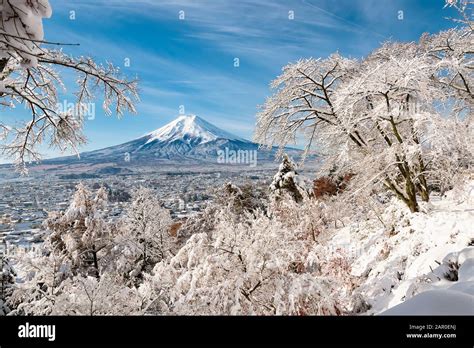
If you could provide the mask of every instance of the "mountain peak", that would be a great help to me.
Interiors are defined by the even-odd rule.
[[[221,129],[213,125],[194,114],[190,114],[188,115],[181,115],[166,125],[146,135],[148,139],[146,144],[154,142],[162,143],[165,142],[182,141],[191,144],[201,144],[220,139],[247,141]]]
[[[175,120],[187,120],[194,121],[200,118],[197,115],[193,114],[189,114],[185,115],[181,115]]]
[[[193,114],[187,114],[185,115],[181,115],[171,122],[169,123],[178,122],[182,122],[191,123],[195,122],[200,119],[197,115]]]

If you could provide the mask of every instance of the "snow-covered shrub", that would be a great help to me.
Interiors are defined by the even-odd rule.
[[[313,195],[317,198],[321,198],[329,196],[333,196],[340,193],[344,192],[351,180],[354,174],[347,173],[343,175],[336,175],[337,171],[336,168],[332,168],[327,175],[321,176],[317,178],[313,181]]]
[[[15,256],[16,268],[22,279],[17,285],[9,301],[9,303],[13,310],[11,314],[16,315],[49,315],[52,313],[56,297],[61,293],[64,281],[73,276],[71,269],[72,265],[70,260],[60,253],[50,252],[43,250],[47,255],[40,254],[35,249],[28,252]]]
[[[212,204],[205,207],[201,213],[188,217],[183,223],[177,232],[178,244],[183,245],[193,234],[202,233],[208,233],[215,228],[216,218],[217,205]]]
[[[236,218],[238,218],[247,212],[252,212],[258,209],[265,210],[266,206],[266,198],[262,193],[258,191],[256,187],[251,184],[244,184],[239,187],[229,181],[217,190],[216,196],[215,205],[219,207],[228,207],[228,211],[233,212]]]
[[[332,274],[324,274],[314,258],[309,260],[308,256],[315,242],[312,235],[307,229],[309,224],[287,218],[280,220],[275,217],[270,217],[259,211],[252,213],[245,213],[245,218],[238,222],[227,218],[230,213],[223,210],[220,214],[214,230],[209,233],[194,234],[176,255],[169,260],[157,264],[151,277],[147,279],[147,285],[154,289],[156,298],[167,305],[167,313],[184,314],[226,314],[289,315],[330,314],[335,315],[344,313],[349,300],[341,296],[344,288]]]
[[[61,293],[55,298],[54,305],[51,312],[52,315],[86,315],[90,316],[97,315],[138,315],[142,314],[148,303],[147,295],[143,295],[135,288],[127,287],[122,283],[117,281],[111,276],[107,274],[98,279],[95,277],[87,277],[79,276],[66,280],[63,285]]]
[[[313,188],[314,196],[317,198],[321,198],[325,196],[332,196],[337,194],[338,190],[337,184],[330,178],[326,176],[324,176],[314,180]]]

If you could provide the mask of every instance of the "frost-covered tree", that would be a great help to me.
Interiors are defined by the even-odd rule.
[[[44,40],[42,20],[52,16],[52,10],[48,0],[0,0],[0,106],[10,109],[20,106],[27,108],[31,114],[31,118],[23,123],[7,124],[4,120],[0,120],[0,149],[3,154],[14,159],[20,170],[25,170],[25,162],[42,158],[37,147],[44,142],[48,142],[50,146],[65,151],[71,149],[77,152],[77,147],[86,141],[82,131],[82,126],[86,110],[86,104],[93,101],[100,90],[103,94],[103,108],[108,116],[114,112],[120,116],[126,111],[135,112],[135,103],[138,99],[136,81],[129,81],[120,77],[119,69],[109,63],[105,66],[98,64],[88,57],[73,58],[54,46],[62,45]],[[76,101],[74,110],[60,110],[60,97],[66,90],[59,70],[68,69],[78,74],[75,95]]]
[[[134,282],[141,279],[144,272],[150,272],[155,264],[171,255],[175,242],[173,237],[170,234],[170,228],[172,224],[172,220],[169,211],[163,207],[160,201],[153,190],[141,186],[132,193],[132,202],[120,227],[120,233],[115,239],[114,253],[118,255],[117,265],[118,271]]]
[[[279,200],[285,197],[289,197],[296,202],[301,202],[308,194],[304,184],[300,179],[296,170],[296,164],[285,154],[277,172],[273,178],[273,180],[269,187],[270,193],[270,197],[274,199]]]
[[[295,140],[300,133],[307,135],[306,151],[316,148],[324,159],[323,171],[336,167],[340,176],[349,173],[354,174],[350,185],[355,188],[354,192],[384,187],[392,192],[414,212],[419,210],[417,196],[428,202],[430,191],[430,181],[449,177],[449,169],[438,165],[447,161],[449,156],[440,144],[437,129],[442,128],[467,133],[468,139],[472,139],[473,87],[472,54],[473,41],[472,28],[465,27],[446,31],[435,35],[424,35],[418,43],[387,42],[361,61],[350,59],[334,54],[325,59],[304,59],[285,67],[281,76],[272,83],[275,93],[266,102],[258,116],[256,141],[269,145],[277,144],[282,148]],[[455,154],[453,158],[472,156],[472,141]]]
[[[108,252],[112,243],[111,238],[110,228],[105,219],[103,211],[107,202],[107,194],[104,188],[99,189],[94,195],[83,183],[78,184],[70,205],[64,212],[52,212],[45,221],[44,225],[50,233],[46,240],[46,244],[51,253],[61,255],[70,262],[73,274],[92,275],[99,278],[101,274],[101,263],[102,259]]]

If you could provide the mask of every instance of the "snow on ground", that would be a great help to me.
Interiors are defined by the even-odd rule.
[[[474,315],[474,246],[463,248],[460,252],[453,252],[449,254],[444,258],[442,263],[429,274],[422,277],[421,279],[427,281],[423,288],[434,289],[423,292],[381,314],[388,315]]]
[[[459,291],[443,290],[429,290],[418,295],[382,313],[382,315],[474,315],[474,307],[473,296]]]
[[[392,307],[397,306],[384,314],[474,314],[474,181],[462,190],[449,192],[443,198],[433,197],[432,202],[422,204],[422,213],[411,213],[401,203],[394,201],[381,216],[385,226],[373,219],[349,225],[339,230],[332,241],[333,247],[349,245],[356,250],[350,256],[352,264],[352,275],[362,277],[359,292],[372,308],[366,314],[379,314]]]

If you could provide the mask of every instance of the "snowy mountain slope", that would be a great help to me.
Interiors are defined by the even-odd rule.
[[[464,310],[474,314],[474,181],[456,192],[448,192],[444,197],[433,197],[431,202],[423,204],[423,211],[419,213],[412,213],[401,203],[394,200],[381,216],[386,226],[382,226],[374,219],[350,224],[340,229],[329,243],[334,249],[357,248],[347,251],[352,267],[351,273],[361,281],[358,291],[371,308],[366,314],[379,314],[393,307],[398,308],[383,314],[444,314],[453,313],[453,309],[446,308],[443,303],[449,304],[453,298],[458,299],[454,303],[467,303],[471,301],[471,307]],[[432,303],[432,308],[418,309],[428,303]]]
[[[215,126],[195,115],[183,115],[168,124],[137,139],[118,145],[90,152],[82,153],[79,160],[74,156],[60,158],[44,161],[45,163],[84,162],[124,162],[130,159],[129,164],[148,164],[155,161],[192,162],[217,162],[217,157],[220,152],[225,150],[233,152],[241,151],[248,153],[256,151],[258,161],[273,161],[276,153],[276,148],[271,150],[258,149],[260,145],[234,135]],[[298,156],[302,151],[294,149],[288,149],[288,153],[293,156]]]

